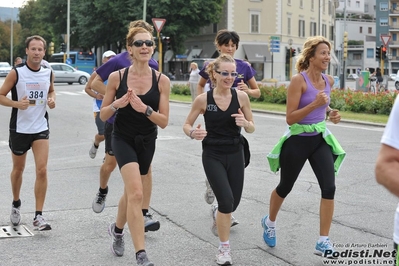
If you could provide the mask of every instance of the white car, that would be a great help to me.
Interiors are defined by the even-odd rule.
[[[398,74],[391,74],[389,75],[391,80],[395,80],[397,75]]]
[[[11,65],[7,62],[0,62],[0,76],[4,76],[4,77],[8,75],[8,74],[11,70],[12,69]]]
[[[85,85],[88,81],[90,77],[90,75],[86,72],[77,70],[69,65],[64,63],[49,63],[52,69],[55,76],[54,84],[55,83],[67,83],[71,85],[74,83],[78,83],[82,85]]]

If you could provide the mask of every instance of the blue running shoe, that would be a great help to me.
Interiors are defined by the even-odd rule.
[[[267,215],[262,218],[261,223],[264,230],[263,235],[264,242],[270,247],[274,247],[276,244],[276,231],[275,227],[269,227],[266,223],[266,222],[268,215]]]
[[[334,255],[334,251],[333,246],[328,237],[325,241],[321,242],[317,242],[315,248],[314,254],[317,255],[321,256],[325,258],[334,259],[336,259],[337,258],[332,255]]]

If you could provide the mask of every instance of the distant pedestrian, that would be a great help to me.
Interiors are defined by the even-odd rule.
[[[197,95],[197,87],[200,75],[199,77],[199,75],[200,69],[199,71],[197,63],[193,62],[190,65],[190,75],[189,80],[190,92],[192,100],[192,103]]]
[[[14,61],[14,66],[16,66],[23,63],[22,58],[20,57],[16,57]]]
[[[11,223],[15,226],[19,225],[21,221],[20,209],[21,205],[20,193],[27,156],[27,151],[32,148],[36,169],[36,178],[34,190],[35,199],[36,199],[33,225],[38,231],[51,230],[51,227],[42,214],[47,188],[47,166],[49,151],[49,126],[48,115],[46,105],[51,109],[55,108],[54,76],[51,69],[41,66],[41,61],[45,55],[46,47],[46,41],[38,35],[35,35],[27,38],[25,42],[27,58],[25,64],[19,64],[9,73],[0,89],[0,104],[12,108],[9,130],[10,131],[9,144],[13,165],[11,175],[11,183],[13,195],[13,199],[11,213],[10,217]],[[7,98],[7,94],[11,91],[11,98]]]

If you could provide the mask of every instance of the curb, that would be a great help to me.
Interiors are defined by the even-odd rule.
[[[350,120],[346,119],[342,119],[340,122],[349,124],[353,124],[369,126],[379,127],[383,127],[387,126],[385,124],[369,122],[364,121]],[[276,115],[285,116],[285,113],[283,112],[271,111],[256,109],[252,109],[253,112],[263,113]],[[187,104],[191,104],[191,102],[186,102],[175,100],[170,100],[170,102],[180,103]]]

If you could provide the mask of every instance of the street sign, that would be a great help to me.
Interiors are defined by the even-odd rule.
[[[391,36],[389,35],[382,35],[380,36],[384,46],[387,46],[391,38]]]
[[[277,53],[275,52],[280,52],[280,37],[278,36],[270,36],[270,52]]]
[[[166,21],[166,19],[158,18],[152,18],[152,21],[158,33],[160,33]]]

